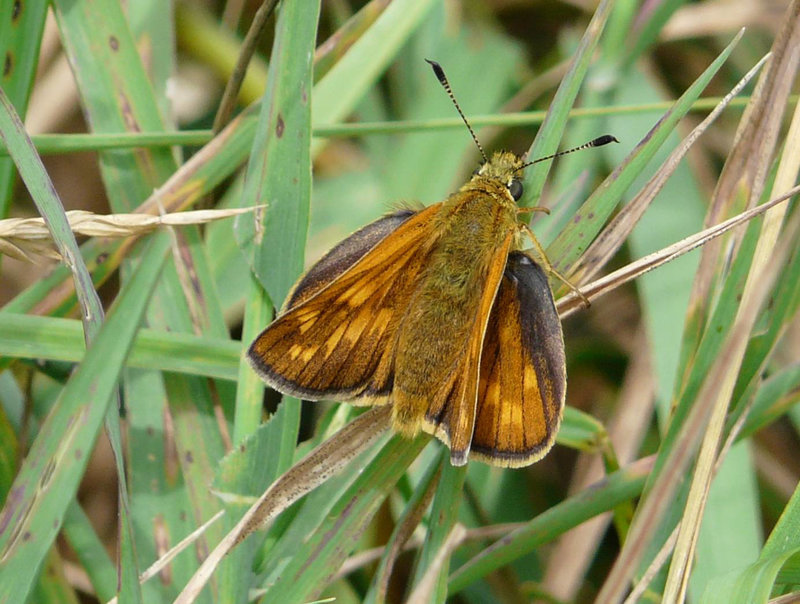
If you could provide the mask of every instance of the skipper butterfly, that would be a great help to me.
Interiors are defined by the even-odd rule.
[[[272,387],[285,394],[311,400],[336,399],[359,405],[391,405],[393,429],[410,438],[425,430],[449,446],[452,465],[465,465],[469,458],[504,467],[524,467],[543,457],[554,443],[564,407],[566,388],[565,352],[561,327],[548,280],[548,272],[570,285],[553,268],[529,228],[517,218],[521,212],[548,211],[543,208],[519,208],[516,204],[523,194],[522,170],[532,163],[511,152],[498,152],[488,159],[454,97],[441,66],[429,61],[477,144],[485,161],[466,184],[444,201],[418,211],[404,209],[377,219],[337,245],[299,279],[277,318],[252,342],[247,355],[255,371]],[[617,140],[604,136],[561,154]],[[535,246],[530,252],[521,250],[526,234]]]

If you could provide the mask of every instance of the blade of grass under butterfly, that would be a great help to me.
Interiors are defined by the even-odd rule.
[[[364,604],[383,604],[386,598],[393,567],[399,555],[404,544],[412,537],[413,533],[422,520],[423,516],[433,497],[442,473],[442,463],[428,465],[415,488],[414,493],[409,497],[402,514],[398,520],[382,555],[369,590],[364,600]],[[439,457],[444,460],[449,456],[446,448],[440,448]]]
[[[318,496],[321,492],[329,497],[318,507],[325,509],[332,503],[329,490],[332,484],[343,480],[350,481],[358,474],[363,465],[358,465],[355,472],[341,474],[341,470],[356,458],[375,449],[372,445],[385,434],[389,424],[390,407],[383,406],[371,409],[343,427],[334,436],[313,449],[284,473],[251,506],[233,530],[229,531],[210,553],[176,599],[175,604],[187,604],[194,600],[209,580],[224,556],[254,532],[270,526],[276,518],[308,493],[317,489],[311,497]],[[274,548],[266,562],[282,563],[283,558],[276,558]],[[299,541],[290,542],[289,559],[295,550]],[[291,530],[297,529],[299,523],[293,521]],[[312,514],[318,510],[314,507]]]
[[[259,426],[255,431],[238,441],[236,447],[220,461],[212,486],[214,491],[223,495],[229,493],[240,496],[257,498],[291,465],[296,444],[300,418],[297,407],[283,403],[267,422]],[[266,533],[258,533],[238,545],[226,558],[219,570],[219,602],[239,602],[247,598],[248,591],[254,587],[252,570],[256,553],[266,537]],[[226,506],[226,529],[231,530],[247,510],[247,506],[229,502]]]
[[[379,507],[400,478],[428,441],[426,436],[411,440],[396,436],[388,441],[376,457],[359,471],[356,480],[337,497],[321,525],[306,539],[300,544],[295,544],[295,554],[282,570],[277,580],[267,591],[265,596],[268,601],[283,602],[301,602],[317,596],[349,555]]]
[[[445,455],[438,458],[442,468],[442,476],[437,487],[432,504],[429,524],[424,543],[415,561],[415,573],[409,592],[420,585],[432,563],[439,553],[457,522],[467,468],[450,465],[449,457]],[[447,577],[449,573],[449,562],[445,562],[441,567],[436,581],[434,601],[443,603],[447,596]]]

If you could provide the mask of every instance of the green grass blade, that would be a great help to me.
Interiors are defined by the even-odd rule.
[[[4,16],[0,21],[0,56],[4,57],[2,80],[4,91],[20,116],[25,116],[30,93],[36,72],[40,46],[49,2],[45,0],[33,0],[26,3],[23,10],[19,0],[0,0],[0,15]],[[15,169],[13,161],[9,158],[0,158],[0,218],[8,217],[12,196],[12,190],[15,180]]]
[[[3,602],[15,603],[25,601],[36,574],[55,538],[67,508],[83,474],[90,450],[101,428],[108,405],[113,399],[118,379],[168,250],[168,238],[162,234],[154,237],[144,257],[149,262],[143,262],[120,295],[82,363],[63,390],[55,407],[47,417],[12,487],[13,494],[0,515],[0,526],[5,527],[0,536],[0,583],[4,585]]]
[[[450,576],[449,591],[451,595],[460,591],[466,586],[493,571],[515,560],[536,548],[551,541],[568,530],[599,514],[613,509],[617,506],[638,496],[644,485],[649,467],[640,466],[625,468],[611,474],[597,485],[563,501],[530,521],[526,525],[500,540],[476,556],[459,568]]]
[[[444,545],[451,531],[458,521],[460,504],[462,498],[464,483],[466,476],[466,467],[455,467],[450,464],[449,455],[445,454],[439,456],[438,463],[442,464],[442,476],[437,487],[432,505],[429,523],[425,541],[416,561],[415,577],[412,587],[420,584],[422,579],[427,573],[439,551]],[[445,602],[447,595],[447,577],[449,570],[449,564],[445,563],[442,567],[436,583],[434,596],[436,602]]]
[[[90,126],[94,132],[110,133],[134,130],[145,131],[162,131],[164,126],[150,83],[137,50],[135,40],[119,4],[113,0],[95,2],[55,0],[54,6],[65,49],[70,59]],[[144,157],[138,152],[103,152],[100,156],[100,164],[112,209],[117,212],[132,211],[175,170],[176,164],[169,148],[145,150]]]
[[[236,381],[242,349],[241,343],[228,339],[172,333],[151,329],[142,329],[137,335],[131,353],[126,362],[127,367],[146,369],[154,369],[200,376],[206,376]],[[82,325],[76,320],[1,312],[0,317],[0,357],[76,362],[82,359],[85,352]]]
[[[598,6],[573,58],[569,69],[562,81],[545,118],[527,155],[529,161],[555,153],[562,138],[568,117],[590,65],[594,52],[614,3],[610,0],[603,0]],[[524,181],[525,193],[518,205],[525,207],[534,205],[541,194],[552,162],[541,162],[530,167],[526,172]]]
[[[243,200],[246,205],[268,204],[260,229],[255,226],[256,216],[250,215],[236,223],[240,242],[254,242],[256,250],[245,248],[245,255],[252,258],[252,269],[270,296],[274,305],[280,304],[302,271],[311,191],[310,133],[313,46],[315,41],[319,3],[300,10],[290,5],[283,6],[280,11],[267,86],[246,177]]]
[[[603,182],[585,202],[547,251],[555,268],[563,273],[583,252],[604,225],[625,192],[644,169],[684,115],[728,58],[741,36],[737,36],[675,103],[672,109],[666,113],[619,167]]]
[[[800,546],[787,552],[763,557],[743,570],[734,571],[710,581],[700,601],[704,604],[766,604],[770,597],[777,577],[782,568],[788,564],[797,564],[800,560]]]
[[[371,26],[329,72],[315,85],[312,122],[315,126],[342,121],[372,85],[424,18],[434,3],[432,0],[394,0]]]
[[[73,501],[66,511],[64,516],[63,527],[64,534],[77,555],[82,566],[86,571],[98,597],[103,601],[108,601],[117,595],[117,573],[115,565],[109,556],[102,542],[94,530],[88,517],[77,501]]]

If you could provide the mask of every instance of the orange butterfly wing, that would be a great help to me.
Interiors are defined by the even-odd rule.
[[[519,467],[528,465],[544,456],[553,445],[562,415],[566,390],[565,356],[561,326],[547,278],[543,270],[523,252],[513,251],[509,255],[504,275],[499,287],[483,342],[475,426],[471,450],[473,458],[498,466]]]
[[[395,333],[411,299],[418,276],[425,264],[425,256],[436,238],[430,227],[442,204],[436,204],[416,213],[406,210],[382,218],[352,235],[334,248],[303,276],[290,294],[285,308],[277,319],[256,338],[247,353],[252,366],[267,383],[282,392],[307,399],[340,398],[363,404],[376,404],[391,393]]]

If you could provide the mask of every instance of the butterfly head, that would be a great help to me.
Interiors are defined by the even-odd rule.
[[[480,166],[473,175],[470,184],[486,183],[488,181],[504,187],[509,193],[515,202],[522,198],[523,190],[521,169],[524,164],[524,159],[512,152],[504,151],[494,152],[491,158]]]

